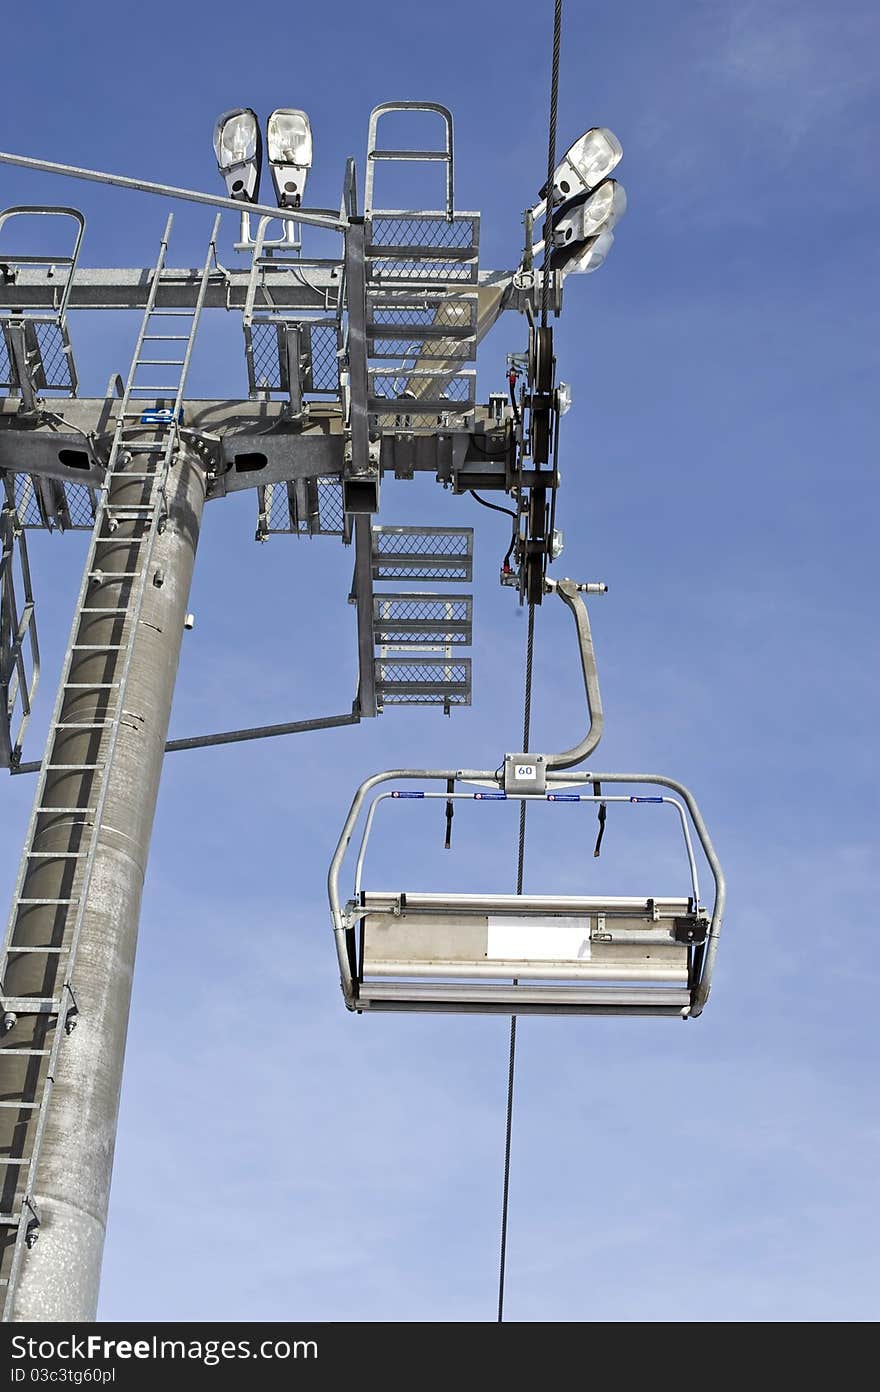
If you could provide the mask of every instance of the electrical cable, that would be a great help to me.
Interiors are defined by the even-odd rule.
[[[492,503],[479,496],[474,489],[469,489],[468,492],[478,503],[485,507],[509,516],[516,520],[518,515],[514,510]]]
[[[517,1018],[514,1013],[511,1017],[508,1071],[501,1234],[497,1323],[503,1323],[504,1292],[506,1265],[511,1146],[515,1075]],[[533,665],[535,605],[529,603],[525,684],[522,753],[529,751]],[[521,894],[523,886],[527,803],[523,800],[520,805],[517,871],[517,895]]]

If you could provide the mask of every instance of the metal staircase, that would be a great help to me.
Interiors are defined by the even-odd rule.
[[[6,1287],[3,1320],[11,1320],[16,1285],[25,1253],[37,1238],[40,1218],[36,1194],[39,1159],[61,1047],[77,1021],[76,953],[86,911],[116,742],[126,707],[126,687],[156,539],[167,519],[166,483],[180,442],[180,418],[188,369],[216,251],[219,214],[213,227],[194,309],[182,312],[156,307],[173,219],[168,218],[116,424],[64,670],[53,714],[0,962],[3,1081],[0,1091],[0,1124],[7,1113],[0,1149],[0,1228],[6,1231],[0,1254],[0,1283]],[[164,379],[159,385],[144,380],[158,369]],[[174,345],[161,357],[157,344]]]
[[[479,214],[454,210],[454,164],[452,115],[446,107],[431,103],[402,102],[379,105],[371,114],[368,141],[365,198],[365,232],[366,324],[369,391],[368,408],[375,428],[406,431],[433,430],[439,418],[466,422],[472,415],[475,403],[476,372],[463,366],[477,357]],[[445,205],[437,210],[415,212],[374,206],[374,183],[377,163],[400,161],[443,165],[445,173]],[[377,146],[379,119],[393,113],[433,113],[443,122],[443,149],[388,149]]]
[[[471,582],[473,570],[473,530],[469,528],[373,526],[371,530],[371,582],[395,582],[394,592],[370,591],[373,658],[373,680],[378,711],[392,705],[440,705],[448,715],[452,707],[471,704],[471,660],[460,651],[472,643],[473,597],[408,587],[414,583]]]

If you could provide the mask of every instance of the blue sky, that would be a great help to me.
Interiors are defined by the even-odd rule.
[[[667,772],[695,789],[729,877],[729,910],[712,1003],[700,1022],[530,1019],[520,1025],[506,1311],[510,1320],[864,1320],[876,1317],[876,679],[876,252],[877,12],[869,3],[630,2],[566,7],[559,115],[560,150],[591,124],[609,125],[622,138],[629,209],[606,267],[569,285],[556,340],[560,376],[573,383],[575,405],[563,424],[560,514],[568,545],[556,573],[610,584],[592,611],[607,725],[598,763]],[[502,521],[426,482],[385,486],[381,520],[476,527],[474,707],[454,715],[395,711],[356,729],[168,757],[144,903],[100,1313],[103,1319],[491,1320],[495,1301],[507,1052],[506,1020],[346,1015],[339,995],[325,899],[324,870],[359,779],[387,765],[494,765],[519,739],[525,621],[496,581]],[[6,71],[6,149],[219,191],[209,140],[215,114],[235,104],[308,108],[316,140],[310,199],[337,203],[346,154],[363,161],[369,108],[389,99],[441,100],[455,111],[458,205],[483,211],[482,265],[513,266],[521,243],[520,214],[544,178],[551,5],[338,6],[243,28],[240,6],[157,3],[144,18],[89,1],[18,20],[19,41],[41,59]],[[334,540],[253,542],[254,498],[239,497],[207,507],[171,729],[178,734],[348,710],[356,676],[349,554]],[[72,201],[87,213],[87,264],[150,264],[165,218],[160,201],[4,168],[2,202]],[[442,858],[439,818],[388,825],[375,874],[468,886],[482,872],[513,888],[515,829],[502,810]],[[583,721],[568,616],[547,604],[538,615],[533,747],[574,741]],[[37,757],[86,541],[77,535],[31,540],[45,672],[29,757]],[[593,826],[549,828],[533,817],[525,885],[546,891],[583,856],[586,889],[603,887],[591,858]],[[646,841],[621,818],[600,870],[636,894],[679,872],[673,843]],[[220,314],[203,331],[191,382],[193,395],[245,394],[239,326]],[[128,366],[134,321],[71,322],[85,393]],[[3,869],[11,887],[33,787],[10,779],[0,807]],[[481,351],[479,395],[501,387],[505,352],[524,347],[524,323],[507,315]],[[196,264],[209,231],[210,213],[180,205],[171,263]]]

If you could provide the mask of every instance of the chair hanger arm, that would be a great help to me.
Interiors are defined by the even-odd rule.
[[[546,769],[561,769],[570,768],[586,759],[595,749],[600,741],[605,725],[594,650],[587,608],[579,592],[605,593],[606,585],[579,585],[568,578],[557,581],[545,581],[548,590],[557,593],[572,613],[576,625],[585,692],[590,722],[588,732],[580,742],[568,750],[545,756]]]

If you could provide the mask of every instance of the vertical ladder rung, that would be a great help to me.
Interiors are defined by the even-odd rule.
[[[44,905],[45,906],[55,904],[75,904],[80,902],[78,897],[40,898],[31,898],[19,897],[15,902],[19,904]]]
[[[42,946],[20,945],[11,942],[6,949],[6,955],[10,956],[22,953],[30,953],[34,954],[41,953],[52,955],[59,955],[65,953],[69,950],[67,946]]]

